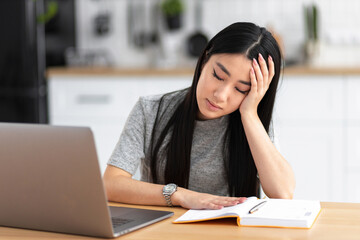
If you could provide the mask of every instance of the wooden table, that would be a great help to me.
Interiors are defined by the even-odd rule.
[[[317,220],[312,228],[307,230],[303,229],[290,229],[272,228],[250,227],[237,227],[235,219],[225,219],[195,223],[187,224],[172,224],[172,222],[187,210],[180,208],[174,208],[170,209],[175,212],[173,217],[120,237],[118,238],[123,240],[132,239],[152,240],[165,239],[179,239],[183,240],[188,239],[224,240],[235,239],[269,240],[292,239],[322,239],[327,240],[332,239],[341,240],[352,239],[356,240],[360,239],[360,203],[338,203],[322,202],[322,210]],[[12,228],[0,227],[0,240],[7,239],[15,240],[20,239],[34,240],[45,239],[100,239],[88,237],[37,231]],[[169,210],[169,208],[163,207],[127,205],[123,204],[109,203],[113,206],[126,206],[162,210]]]

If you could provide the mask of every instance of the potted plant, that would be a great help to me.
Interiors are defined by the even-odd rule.
[[[164,15],[168,29],[171,30],[175,30],[181,28],[182,22],[181,22],[183,10],[184,10],[184,6],[182,0],[164,0],[161,5],[162,12]]]
[[[313,4],[305,8],[306,32],[306,36],[305,49],[306,59],[309,64],[313,64],[315,59],[319,56],[319,46],[318,29],[319,19],[318,13],[318,9],[316,5]]]

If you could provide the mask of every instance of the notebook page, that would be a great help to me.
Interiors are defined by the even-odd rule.
[[[290,226],[307,227],[314,221],[320,210],[320,201],[295,200],[275,199],[268,199],[266,204],[262,207],[256,212],[252,214],[248,214],[242,219],[241,224],[256,225],[266,225],[281,226],[286,225]]]

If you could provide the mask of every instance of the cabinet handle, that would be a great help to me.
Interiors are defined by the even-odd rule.
[[[80,104],[106,104],[110,103],[111,99],[112,98],[108,95],[79,95],[77,98],[77,103]]]

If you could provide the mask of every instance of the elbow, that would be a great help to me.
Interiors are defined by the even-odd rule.
[[[131,174],[126,172],[123,170],[116,167],[110,166],[108,166],[103,176],[103,182],[105,191],[108,201],[117,202],[123,202],[124,198],[125,200],[128,192],[129,192],[129,188],[128,185],[132,183],[130,182],[131,178]]]
[[[284,199],[293,199],[294,192],[295,188],[295,183],[291,186],[290,186],[286,189],[285,189],[277,194],[278,196],[275,198]]]
[[[277,190],[273,189],[271,193],[267,194],[264,190],[265,195],[271,198],[282,199],[293,199],[295,187],[295,184],[294,184],[291,186],[286,187],[288,188],[282,187]]]
[[[287,192],[289,193],[284,193],[280,194],[277,198],[282,199],[293,199],[293,192]]]
[[[293,199],[293,192],[278,192],[280,193],[272,194],[269,196],[270,198],[281,199]]]
[[[104,188],[106,196],[108,201],[114,201],[113,187],[112,187],[113,185],[111,179],[110,179],[104,175],[103,180]]]

